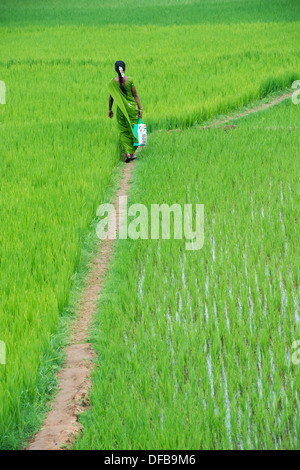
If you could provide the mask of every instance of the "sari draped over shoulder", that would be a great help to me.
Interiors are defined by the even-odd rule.
[[[108,86],[109,92],[117,105],[117,112],[116,116],[117,118],[118,128],[120,135],[120,141],[126,153],[132,154],[136,151],[136,147],[132,143],[138,141],[133,131],[133,125],[138,123],[139,115],[139,108],[132,94],[133,79],[129,76],[125,85],[124,85],[127,95],[123,93],[115,79],[110,80]]]

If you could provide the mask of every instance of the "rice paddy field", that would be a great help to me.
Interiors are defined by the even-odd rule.
[[[166,203],[205,203],[205,242],[201,251],[186,251],[185,240],[119,240],[114,263],[100,307],[94,329],[94,341],[99,357],[99,366],[94,375],[91,410],[83,416],[84,431],[75,448],[154,449],[296,449],[299,445],[299,401],[300,369],[291,362],[293,340],[299,336],[299,264],[294,262],[298,255],[297,222],[299,202],[299,109],[290,103],[277,107],[236,123],[237,127],[153,134],[149,146],[135,166],[131,202],[144,203],[147,207],[162,200]],[[268,125],[276,127],[268,131]]]
[[[149,143],[135,166],[130,201],[146,204],[201,203],[205,205],[205,241],[202,250],[191,252],[184,250],[185,240],[117,240],[116,253],[93,326],[92,341],[98,355],[98,364],[93,375],[90,410],[82,415],[83,431],[74,444],[74,449],[272,449],[299,448],[299,366],[291,363],[292,343],[299,338],[299,276],[297,222],[299,218],[299,107],[288,101],[252,116],[234,121],[235,128],[201,129],[203,123],[290,88],[292,82],[300,78],[300,3],[296,0],[194,0],[113,1],[55,0],[0,0],[0,80],[6,83],[6,105],[0,105],[1,204],[0,233],[0,340],[6,344],[7,365],[0,364],[0,449],[24,448],[26,439],[39,429],[56,383],[54,373],[62,362],[62,348],[68,337],[68,323],[74,316],[71,293],[79,288],[86,269],[86,247],[95,244],[96,208],[106,200],[122,167],[116,128],[107,117],[108,103],[107,83],[114,74],[114,60],[123,59],[135,81],[150,134]],[[180,132],[166,130],[180,128]]]

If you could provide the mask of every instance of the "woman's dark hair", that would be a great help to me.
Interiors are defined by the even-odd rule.
[[[123,70],[124,73],[125,71],[125,63],[122,61],[117,61],[115,64],[115,71],[118,73],[120,85],[120,88],[125,95],[127,95],[127,93],[125,87],[123,85],[123,78],[119,69],[120,68],[124,69]]]

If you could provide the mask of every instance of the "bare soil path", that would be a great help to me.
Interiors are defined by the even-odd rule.
[[[92,318],[96,310],[96,306],[103,286],[104,278],[113,255],[114,239],[108,239],[100,242],[98,252],[92,263],[90,273],[87,280],[79,307],[79,315],[74,324],[69,346],[66,350],[66,358],[64,367],[58,375],[59,385],[58,393],[42,429],[33,439],[27,450],[58,450],[72,443],[74,437],[80,429],[78,418],[79,414],[89,405],[88,395],[92,365],[95,355],[90,343],[85,343],[87,337]],[[124,218],[124,208],[119,207],[119,197],[128,195],[133,165],[133,161],[125,166],[120,186],[116,196],[114,204],[119,222],[116,228],[116,233]],[[292,93],[287,93],[261,105],[200,128],[201,129],[215,127],[241,117],[260,111],[291,97]]]
[[[209,128],[218,126],[241,117],[246,116],[253,113],[256,113],[270,107],[275,105],[286,99],[290,98],[294,92],[289,92],[272,99],[270,102],[261,104],[261,105],[248,109],[238,114],[231,116],[228,117],[224,119],[211,124],[207,126],[203,126],[203,128]]]
[[[216,121],[204,126],[197,126],[196,128],[200,130],[206,129],[215,128],[233,120],[246,116],[253,113],[256,113],[270,107],[275,105],[286,99],[291,98],[294,92],[289,92],[271,99],[270,101],[254,107],[252,108],[248,108],[245,110],[233,115],[230,115],[223,119],[217,119]],[[183,129],[178,128],[176,129],[168,129],[167,132],[179,132]],[[162,133],[162,129],[161,129],[156,132]],[[226,126],[229,127],[237,127],[235,126]]]

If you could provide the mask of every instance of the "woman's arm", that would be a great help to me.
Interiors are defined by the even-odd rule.
[[[111,95],[109,97],[109,110],[108,115],[111,119],[113,117],[113,113],[112,109],[113,101],[114,101]]]
[[[139,114],[140,118],[142,118],[142,114],[143,112],[139,98],[137,94],[135,86],[133,86],[132,89],[132,94],[139,108],[140,112]]]

